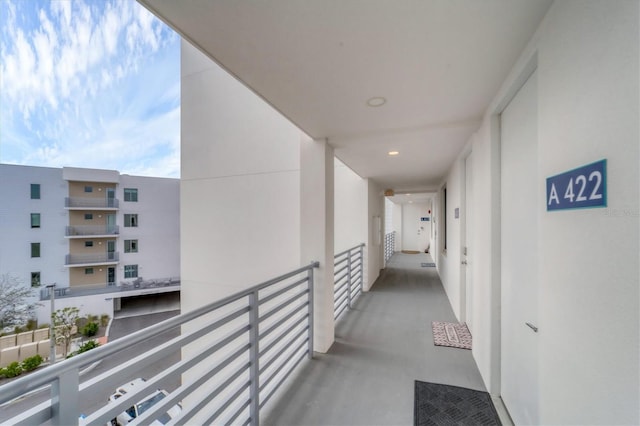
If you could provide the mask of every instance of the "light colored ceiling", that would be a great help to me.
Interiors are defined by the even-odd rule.
[[[309,0],[303,1],[281,0],[257,1],[231,0],[138,0],[278,110],[312,138],[326,138],[335,149],[335,155],[362,177],[371,178],[386,188],[415,191],[435,188],[478,126],[483,112],[542,19],[552,0]],[[384,97],[387,101],[382,107],[369,107],[366,101],[373,97]],[[386,155],[391,150],[400,151],[396,158]]]
[[[418,204],[423,204],[427,203],[434,197],[435,193],[431,192],[422,192],[415,193],[410,192],[406,193],[397,193],[392,196],[387,197],[391,201],[396,204],[409,204],[413,203]]]

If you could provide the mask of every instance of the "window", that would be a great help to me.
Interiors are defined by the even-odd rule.
[[[125,253],[137,253],[138,251],[138,241],[137,239],[135,240],[125,240],[124,244],[125,246],[125,250],[124,248]]]
[[[94,274],[94,268],[85,268],[85,275],[90,275]]]
[[[127,227],[137,227],[138,225],[138,215],[136,214],[125,214],[124,217],[124,226]]]
[[[40,213],[31,213],[31,228],[40,228]]]
[[[138,265],[125,265],[124,268],[124,277],[127,278],[137,278],[138,276]]]
[[[137,202],[138,200],[138,189],[136,188],[124,188],[124,201],[127,202]]]
[[[93,247],[94,245],[93,241],[85,241],[85,247]]]
[[[91,186],[85,186],[84,188],[84,192],[86,193],[90,193],[93,192],[93,187]]]
[[[40,199],[40,184],[31,184],[31,199]]]
[[[39,258],[40,256],[41,246],[40,248],[40,243],[31,243],[31,257],[34,258]]]
[[[87,220],[92,220],[93,218],[93,214],[91,213],[85,213],[84,215],[84,219]]]
[[[41,283],[41,273],[39,272],[31,272],[31,287],[40,287]]]

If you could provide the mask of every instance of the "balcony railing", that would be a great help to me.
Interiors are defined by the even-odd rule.
[[[65,265],[68,266],[78,265],[99,264],[104,264],[117,263],[119,260],[119,252],[104,252],[106,253],[84,254],[67,254],[65,257]]]
[[[65,197],[65,208],[98,209],[119,209],[119,200],[114,198],[93,198],[71,197]]]
[[[109,235],[119,235],[119,226],[115,225],[80,225],[78,226],[67,226],[65,234],[68,237],[75,237]]]
[[[334,257],[334,319],[337,319],[347,308],[351,308],[352,304],[362,291],[364,279],[363,278],[363,252],[364,244],[359,245],[337,254]]]
[[[394,253],[395,249],[395,231],[392,231],[392,232],[385,234],[384,243],[384,257],[386,263],[390,258],[391,258]]]
[[[49,422],[54,425],[78,425],[80,418],[83,425],[104,425],[167,381],[176,380],[182,384],[136,419],[136,424],[149,424],[163,416],[172,407],[182,400],[182,410],[177,418],[172,419],[172,424],[187,424],[196,422],[202,424],[258,424],[260,410],[304,359],[313,355],[313,271],[320,263],[314,263],[247,289],[195,310],[166,320],[92,350],[34,372],[0,387],[0,405],[44,386],[50,386],[51,398],[8,420],[6,424],[38,424]],[[141,368],[158,361],[179,349],[182,354],[181,360],[155,376],[147,379],[136,391],[128,393],[85,416],[80,410],[79,396],[92,394],[101,389],[114,389],[137,375]],[[80,384],[79,372],[87,366],[128,350],[133,346],[179,327],[182,334]]]
[[[130,282],[122,282],[118,285],[114,284],[98,284],[76,285],[66,287],[54,288],[55,299],[70,297],[75,297],[120,292],[131,292],[144,289],[164,289],[168,287],[172,287],[174,291],[179,291],[181,283],[180,277],[171,277],[167,278],[163,278]],[[40,288],[40,300],[42,301],[50,299],[50,288]]]

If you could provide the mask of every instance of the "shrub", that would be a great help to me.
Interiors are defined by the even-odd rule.
[[[82,334],[87,337],[91,337],[96,335],[98,331],[99,327],[97,323],[95,322],[89,322],[84,326],[82,330]]]
[[[23,370],[21,366],[18,362],[11,362],[4,370],[4,376],[8,378],[12,378],[17,376],[21,374]]]
[[[86,316],[88,322],[97,322],[98,318],[96,315],[92,315],[90,314]]]
[[[95,348],[99,346],[98,342],[94,340],[90,340],[85,343],[78,349],[77,354],[83,353]]]
[[[42,364],[43,360],[43,359],[38,353],[37,355],[27,358],[22,362],[22,369],[25,371],[30,371],[34,370]]]
[[[109,315],[105,314],[102,314],[100,318],[100,325],[103,327],[107,327],[109,323],[110,318]]]
[[[26,330],[29,331],[35,330],[37,327],[37,320],[33,319],[29,319],[26,325]]]

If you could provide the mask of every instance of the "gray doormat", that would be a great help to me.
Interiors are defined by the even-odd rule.
[[[427,263],[421,263],[421,267],[434,267],[437,265],[434,263],[431,262]]]
[[[460,425],[495,425],[502,426],[490,396],[487,392],[478,391],[461,387],[424,382],[416,380],[414,398],[414,425],[419,426]]]

